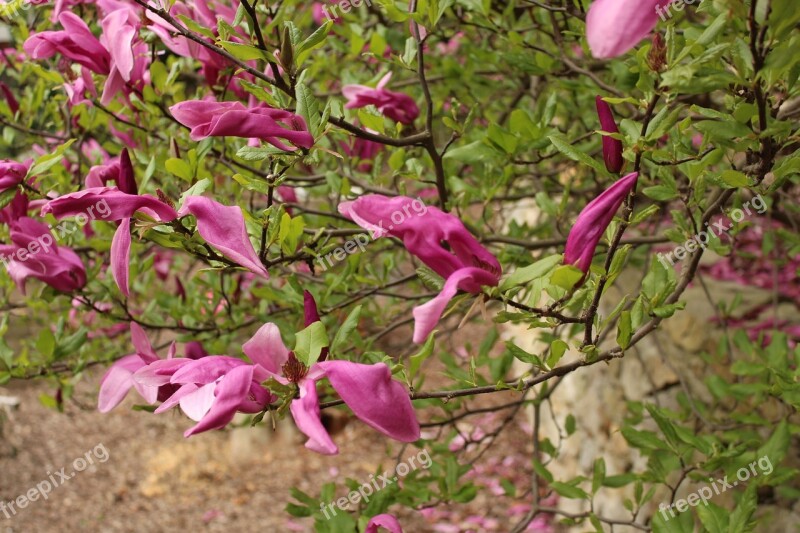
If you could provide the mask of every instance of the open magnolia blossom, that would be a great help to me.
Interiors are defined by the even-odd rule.
[[[337,454],[338,449],[322,424],[316,385],[324,377],[358,418],[377,430],[396,440],[414,443],[420,436],[420,429],[406,388],[399,382],[392,379],[389,367],[383,363],[368,365],[344,361],[327,361],[327,351],[323,351],[316,362],[308,368],[284,345],[276,324],[266,323],[241,347],[253,364],[237,358],[220,355],[211,355],[198,358],[172,358],[161,360],[151,357],[136,369],[131,382],[150,391],[171,385],[175,390],[155,412],[159,413],[179,405],[185,414],[198,423],[185,432],[186,436],[226,426],[237,412],[258,413],[276,399],[263,385],[271,378],[282,384],[297,386],[297,398],[291,402],[290,410],[299,429],[310,438],[305,446],[314,451],[325,454]],[[310,293],[305,293],[306,326],[318,320],[316,305]],[[127,381],[117,380],[129,388]],[[133,368],[129,361],[124,368]]]
[[[380,80],[375,88],[357,84],[345,85],[342,89],[342,93],[348,101],[344,108],[349,109],[354,109],[373,105],[387,117],[403,124],[411,124],[419,115],[419,108],[411,97],[405,94],[391,91],[385,88],[393,75],[390,71]]]
[[[130,227],[132,218],[137,211],[161,223],[167,223],[191,213],[196,218],[198,231],[208,244],[219,250],[224,256],[258,275],[268,278],[268,273],[260,262],[247,233],[242,210],[237,206],[226,206],[205,197],[197,196],[187,197],[179,212],[163,200],[148,195],[128,194],[115,187],[94,187],[62,196],[47,203],[41,210],[42,216],[49,213],[59,219],[88,212],[103,201],[106,208],[104,220],[121,222],[113,238],[111,248],[111,267],[114,278],[123,295],[129,296],[129,264],[131,241]]]
[[[600,239],[624,200],[636,186],[638,173],[634,172],[619,180],[593,200],[582,210],[575,222],[568,236],[564,256],[564,264],[574,265],[586,274],[589,270],[595,251]]]
[[[389,367],[383,363],[368,365],[339,360],[327,360],[327,353],[323,352],[315,363],[308,368],[284,345],[276,325],[267,322],[243,347],[245,354],[271,377],[283,384],[296,384],[299,396],[291,402],[290,410],[298,427],[309,439],[306,444],[309,449],[328,455],[338,453],[338,449],[322,424],[316,382],[327,377],[332,387],[358,418],[380,432],[400,442],[413,442],[420,438],[420,428],[406,388],[399,382],[392,379]],[[319,319],[314,299],[309,292],[304,293],[306,327]]]
[[[338,207],[339,212],[373,234],[373,238],[389,235],[400,239],[408,251],[446,280],[439,295],[425,304],[415,307],[413,313],[415,320],[413,339],[414,343],[422,343],[435,327],[449,302],[460,289],[477,295],[483,286],[494,286],[498,284],[501,271],[501,266],[495,257],[479,243],[458,218],[435,207],[427,207],[425,213],[412,214],[418,211],[410,207],[419,200],[404,196],[390,197],[370,193],[350,202],[341,202]],[[402,215],[400,223],[394,223],[398,213]]]
[[[673,0],[594,0],[586,16],[586,36],[593,56],[599,58],[611,58],[619,56],[630,50],[650,34],[655,27],[659,19],[656,10],[668,4]]]

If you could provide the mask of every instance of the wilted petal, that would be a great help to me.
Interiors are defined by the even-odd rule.
[[[392,379],[389,367],[383,363],[368,365],[338,360],[321,362],[315,365],[323,369],[332,386],[357,417],[368,425],[394,439],[403,442],[414,442],[420,438],[420,428],[408,392],[402,383]]]
[[[192,196],[185,199],[184,203],[179,213],[180,217],[190,212],[197,220],[197,229],[201,236],[212,246],[221,251],[224,256],[249,270],[266,278],[270,277],[257,255],[249,238],[241,208],[237,206],[226,206],[202,196]]]

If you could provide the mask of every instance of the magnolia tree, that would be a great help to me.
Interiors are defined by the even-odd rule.
[[[620,527],[660,531],[745,531],[754,528],[759,504],[798,496],[787,451],[797,429],[799,326],[776,308],[800,301],[797,131],[800,15],[793,0],[521,0],[510,2],[443,0],[314,2],[238,0],[63,0],[52,5],[16,0],[0,5],[10,38],[2,50],[0,177],[1,336],[21,324],[34,332],[26,338],[0,342],[0,382],[37,377],[57,383],[54,408],[69,398],[78,379],[99,379],[88,367],[109,366],[97,384],[99,411],[106,413],[131,394],[148,417],[178,407],[186,416],[186,438],[229,426],[237,413],[247,414],[254,425],[291,417],[313,453],[330,454],[357,443],[335,442],[324,423],[326,410],[345,411],[405,449],[430,451],[431,465],[340,513],[324,505],[359,480],[324,485],[316,495],[297,492],[287,511],[321,531],[397,531],[420,510],[467,505],[477,493],[467,474],[515,417],[533,419],[526,455],[528,484],[517,489],[526,511],[506,517],[502,531],[551,531],[557,522],[605,531]],[[679,401],[673,409],[632,402],[621,433],[644,467],[609,474],[601,457],[587,475],[561,480],[552,473],[560,448],[540,434],[539,410],[560,384],[599,363],[615,366],[686,305],[685,291],[705,276],[761,289],[772,296],[756,308],[735,300],[709,319],[723,332],[719,350],[706,356],[729,362],[729,371],[706,380],[711,396]],[[771,472],[729,491],[728,500],[676,500],[682,483],[727,477],[767,456]],[[499,338],[498,331],[520,324],[545,347],[536,354]],[[477,436],[458,435],[459,421],[494,411],[503,422]],[[624,494],[627,517],[604,516],[591,504],[600,492]],[[554,413],[567,435],[576,430],[571,413]],[[583,501],[580,514],[562,510],[566,500]],[[456,435],[478,454],[451,445]],[[606,290],[625,281],[624,297]]]

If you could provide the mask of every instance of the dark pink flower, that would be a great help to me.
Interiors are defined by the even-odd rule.
[[[62,292],[70,292],[82,288],[86,283],[86,271],[80,259],[69,247],[58,246],[47,225],[26,216],[21,216],[9,223],[11,244],[0,244],[0,260],[6,267],[10,276],[24,294],[27,278],[35,278]]]
[[[413,339],[415,343],[423,343],[437,323],[449,302],[456,294],[459,289],[475,294],[480,293],[482,285],[495,286],[499,281],[501,267],[496,258],[479,243],[458,218],[435,207],[428,207],[418,199],[401,196],[391,198],[381,195],[371,194],[360,197],[356,201],[339,203],[339,213],[349,218],[363,228],[373,232],[373,239],[388,234],[402,240],[407,250],[446,280],[439,295],[432,300],[414,309],[415,325]]]
[[[638,177],[638,173],[632,173],[619,180],[593,200],[582,210],[569,233],[564,254],[564,264],[574,265],[585,273],[589,271],[597,244],[624,200],[635,187]]]
[[[59,15],[59,21],[65,30],[60,31],[47,31],[31,35],[25,42],[23,46],[26,53],[33,59],[46,59],[59,54],[89,69],[98,74],[108,75],[111,67],[111,58],[108,52],[91,32],[85,22],[71,12],[66,11]]]
[[[210,136],[229,136],[261,139],[284,151],[293,151],[294,147],[289,147],[278,139],[284,139],[300,147],[309,148],[315,144],[303,118],[288,111],[263,106],[248,108],[239,102],[220,102],[200,100],[192,100],[173,105],[170,110],[178,121],[191,129],[191,139],[197,141]]]
[[[403,124],[411,124],[419,115],[419,109],[413,99],[405,94],[391,91],[385,88],[392,76],[391,71],[381,79],[375,88],[355,84],[343,86],[342,93],[348,101],[344,108],[350,109],[361,108],[372,104],[387,117]]]
[[[8,86],[4,83],[0,81],[0,91],[3,95],[13,115],[19,110],[19,105],[14,95]]]
[[[284,384],[295,383],[299,391],[299,397],[291,403],[290,410],[299,430],[309,437],[306,447],[316,452],[329,455],[338,453],[338,449],[321,422],[316,382],[326,376],[331,385],[358,418],[381,433],[401,442],[413,442],[420,438],[420,428],[406,388],[398,381],[392,379],[389,367],[383,363],[368,365],[338,360],[318,361],[309,368],[304,365],[284,345],[276,325],[267,322],[243,347],[245,354],[260,368],[264,369],[271,377]],[[307,324],[317,316],[315,303],[309,292],[305,297],[305,315]]]
[[[621,141],[605,135],[602,138],[602,148],[605,165],[608,171],[615,174],[619,174],[623,166],[623,146]],[[596,96],[596,105],[597,111],[601,125],[603,131],[609,133],[619,133],[611,108],[600,96]]]

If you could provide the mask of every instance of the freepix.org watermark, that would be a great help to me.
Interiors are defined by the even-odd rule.
[[[361,253],[365,251],[366,246],[371,240],[384,234],[386,230],[391,230],[401,225],[413,215],[419,216],[423,216],[427,213],[428,208],[424,202],[418,197],[412,201],[403,205],[402,209],[398,209],[389,215],[390,222],[387,229],[383,227],[384,222],[383,218],[377,225],[377,229],[373,230],[372,237],[367,233],[359,233],[354,237],[324,256],[319,256],[316,260],[321,267],[323,271],[328,269],[336,263],[340,262],[346,259],[348,255],[354,254],[358,248]]]
[[[660,4],[655,5],[655,11],[664,23],[673,16],[672,9],[676,11],[683,11],[686,5],[698,4],[703,0],[673,0],[662,8]]]
[[[104,219],[108,217],[111,213],[110,207],[104,198],[94,205],[90,206],[85,213],[79,213],[75,218],[73,223],[66,221],[60,223],[56,226],[50,226],[49,229],[53,230],[55,237],[49,233],[45,233],[30,242],[27,247],[20,248],[13,253],[6,255],[0,254],[0,261],[7,269],[9,262],[13,261],[18,262],[23,262],[40,253],[49,253],[59,240],[73,233],[79,228],[84,226],[99,216]]]
[[[337,515],[337,508],[344,511],[348,510],[350,505],[356,505],[361,501],[368,502],[371,496],[384,488],[397,482],[399,478],[405,477],[410,472],[419,468],[426,469],[431,466],[432,460],[427,449],[423,449],[415,456],[410,456],[404,461],[399,463],[393,471],[385,471],[381,476],[369,475],[369,482],[363,484],[356,490],[351,491],[348,495],[328,504],[321,502],[320,509],[328,520]]]
[[[10,502],[0,501],[0,510],[8,520],[17,513],[18,509],[24,509],[32,502],[36,501],[40,498],[47,500],[51,491],[86,469],[95,464],[95,460],[100,463],[104,463],[109,460],[110,455],[104,444],[100,443],[82,456],[72,460],[72,471],[68,473],[65,466],[55,473],[47,472],[48,478],[39,482],[33,487]]]
[[[699,248],[705,249],[713,238],[718,238],[732,228],[733,224],[727,225],[724,220],[718,220],[712,224],[706,223],[707,231],[701,231],[691,238],[687,240],[684,244],[673,249],[673,251],[666,254],[658,253],[657,257],[664,267],[674,265],[676,260],[681,261],[689,254],[695,251]],[[728,218],[735,223],[742,221],[746,215],[748,216],[752,215],[750,208],[753,207],[759,215],[766,212],[767,205],[761,195],[758,195],[753,198],[742,205],[742,209],[734,208],[727,213]]]
[[[744,482],[748,480],[752,477],[757,477],[760,473],[764,475],[770,475],[773,471],[773,466],[769,457],[765,455],[738,470],[736,474],[738,481],[728,482],[728,476],[716,480],[709,478],[712,483],[710,487],[707,485],[690,494],[684,499],[680,499],[669,505],[661,503],[659,507],[660,512],[665,521],[668,521],[676,516],[673,506],[680,513],[686,511],[690,506],[695,507],[701,502],[706,506],[711,498],[737,486],[740,482]]]

